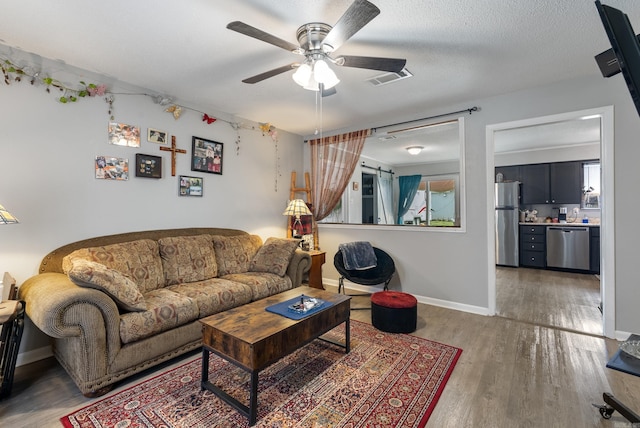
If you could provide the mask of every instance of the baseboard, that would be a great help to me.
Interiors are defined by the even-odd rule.
[[[360,293],[373,293],[383,291],[383,286],[376,287],[372,286],[365,286],[349,282],[348,280],[344,280],[344,285],[345,291]],[[323,284],[334,286],[337,288],[339,284],[337,280],[323,278],[322,280]]]
[[[626,341],[632,333],[619,331],[615,331],[615,339],[622,342]]]
[[[431,298],[413,294],[420,303],[469,313],[487,316],[490,315],[488,308],[480,307],[454,302]],[[347,294],[352,292],[359,293],[373,293],[383,291],[383,287],[363,286],[344,280],[344,287]],[[337,280],[323,278],[323,283],[329,285],[337,287],[339,285]]]
[[[37,349],[25,352],[19,353],[16,360],[16,367],[28,364],[53,356],[52,350],[50,346],[46,346]]]

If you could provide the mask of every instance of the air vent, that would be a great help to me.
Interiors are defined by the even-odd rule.
[[[367,80],[367,82],[371,83],[373,86],[377,86],[387,84],[396,81],[408,78],[413,76],[405,67],[399,72],[391,72],[376,76]]]
[[[379,140],[383,141],[396,139],[397,137],[393,135],[387,135],[379,137]]]

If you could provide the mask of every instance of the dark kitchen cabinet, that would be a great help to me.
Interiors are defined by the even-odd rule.
[[[590,270],[592,273],[599,274],[600,272],[600,226],[592,226],[588,229],[590,229]]]
[[[526,205],[537,204],[548,204],[550,199],[549,195],[550,187],[549,164],[530,164],[521,166],[521,176],[522,180],[521,193],[521,197],[522,203]]]
[[[582,170],[582,161],[576,161],[574,162],[569,162],[553,163],[549,165],[550,183],[550,203],[559,204],[581,204]]]
[[[565,162],[521,165],[522,189],[522,204],[581,204],[581,190],[582,182],[581,178],[582,168],[582,161],[574,161],[570,162]]]
[[[503,176],[503,181],[507,182],[511,181],[521,181],[521,168],[518,164],[514,166],[506,166],[496,167],[495,170],[496,178],[500,172]]]
[[[519,256],[519,265],[523,267],[546,268],[546,226],[532,225],[520,225],[519,230],[520,235]]]

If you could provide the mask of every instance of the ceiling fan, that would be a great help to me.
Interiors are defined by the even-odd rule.
[[[361,68],[391,72],[400,72],[406,64],[406,59],[359,56],[338,56],[334,58],[330,54],[337,50],[351,37],[380,13],[379,9],[367,0],[355,0],[334,26],[318,22],[307,23],[299,27],[296,34],[298,45],[286,41],[240,21],[235,21],[228,24],[226,28],[260,40],[304,57],[303,62],[296,62],[273,69],[242,80],[242,82],[252,84],[257,83],[274,76],[296,69],[293,78],[300,86],[310,90],[322,91],[322,95],[326,96],[335,93],[335,86],[339,81],[334,72],[329,68],[327,62],[338,66]]]

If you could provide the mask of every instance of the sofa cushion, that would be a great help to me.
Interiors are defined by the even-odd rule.
[[[186,296],[174,292],[165,288],[145,292],[144,296],[147,306],[147,310],[143,312],[131,312],[120,315],[120,337],[123,344],[130,343],[185,324],[198,318],[198,307],[196,302],[192,299]]]
[[[68,273],[69,279],[79,286],[96,289],[105,293],[111,297],[121,309],[128,311],[144,311],[147,309],[144,297],[140,292],[132,278],[127,275],[98,263],[82,259],[74,259],[71,263],[71,267]]]
[[[250,287],[252,292],[252,300],[257,300],[288,290],[292,288],[292,283],[289,276],[282,277],[273,273],[255,272],[245,272],[247,273],[242,273],[226,275],[223,279],[241,283]]]
[[[288,239],[269,237],[259,249],[256,254],[252,259],[249,265],[249,272],[263,272],[272,273],[281,276],[285,275],[290,261],[300,241],[299,239]]]
[[[159,248],[165,279],[165,285],[171,285],[194,282],[214,278],[217,274],[217,267],[212,239],[211,235],[198,235],[194,236],[183,236],[162,238],[158,240]]]
[[[207,280],[196,282],[180,284],[167,287],[170,290],[193,299],[197,303],[199,311],[199,318],[201,318],[245,304],[252,301],[253,293],[251,287],[241,283],[218,278],[212,278]]]
[[[80,249],[69,254],[63,260],[63,271],[68,274],[73,259],[83,259],[100,263],[112,269],[128,275],[133,279],[141,294],[164,286],[164,277],[157,242],[149,239],[143,239],[134,241],[103,246]]]
[[[247,235],[227,236],[223,236],[217,235],[213,236],[213,241],[218,269],[218,275],[222,276],[230,274],[246,272],[249,270],[249,263],[255,255],[262,244],[262,240],[258,235]]]

